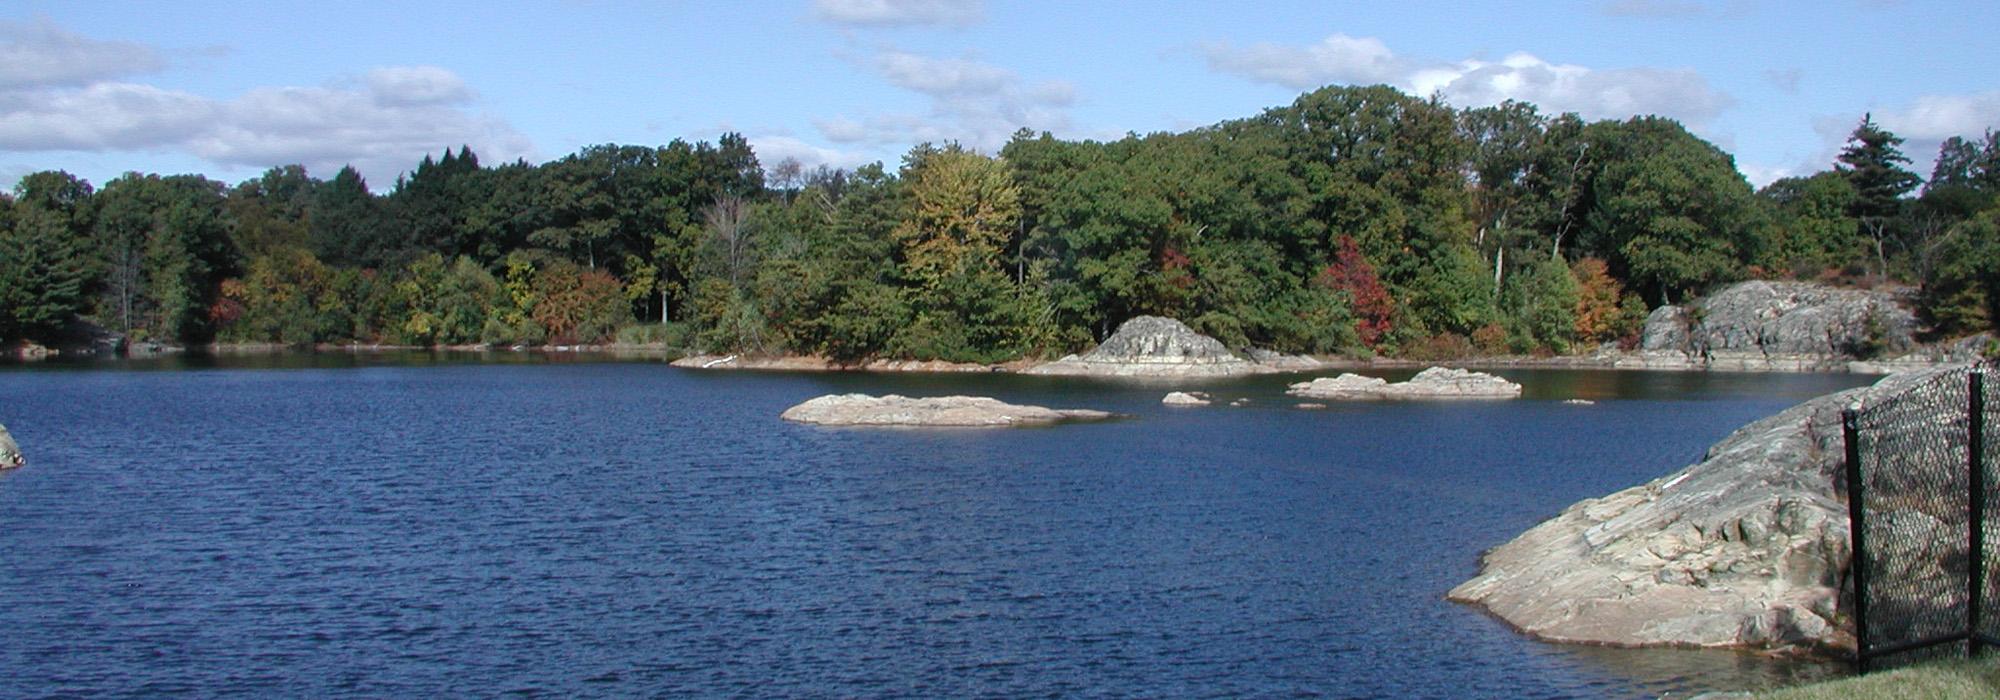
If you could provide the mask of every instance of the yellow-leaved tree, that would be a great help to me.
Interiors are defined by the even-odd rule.
[[[1000,269],[1002,255],[1022,213],[1019,192],[1004,162],[949,144],[942,148],[920,147],[911,153],[904,171],[910,199],[908,216],[892,231],[903,252],[906,272],[925,287],[934,289],[948,277]]]

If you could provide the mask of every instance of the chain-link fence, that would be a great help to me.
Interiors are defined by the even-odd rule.
[[[1990,497],[2000,459],[2000,440],[1986,440],[1986,425],[2000,421],[2000,402],[1983,366],[1940,374],[1904,392],[1843,414],[1848,459],[1847,472],[1853,559],[1853,603],[1858,665],[1862,671],[1942,657],[1979,653],[1984,645],[2000,646],[2000,572],[1996,567],[1994,527],[2000,527],[2000,498]]]

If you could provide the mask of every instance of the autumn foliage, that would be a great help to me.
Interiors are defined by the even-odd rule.
[[[1338,239],[1335,262],[1323,270],[1318,277],[1318,283],[1327,288],[1346,293],[1355,319],[1355,329],[1362,343],[1371,348],[1377,347],[1393,326],[1395,307],[1394,299],[1379,277],[1375,269],[1366,259],[1352,236],[1343,235]]]

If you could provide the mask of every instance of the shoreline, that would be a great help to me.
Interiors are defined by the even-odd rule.
[[[201,346],[141,346],[120,354],[93,348],[15,348],[0,357],[0,363],[29,364],[55,360],[81,362],[190,356],[222,357],[417,352],[540,354],[600,354],[623,358],[661,359],[678,368],[720,371],[864,372],[957,374],[964,373],[1021,373],[1052,360],[1025,357],[996,363],[980,363],[880,358],[848,363],[810,355],[759,356],[690,354],[685,349],[656,344],[595,344],[527,346],[461,345],[425,346],[383,344],[318,344],[306,346],[271,343],[220,343]],[[1811,355],[1769,356],[1756,353],[1720,354],[1701,360],[1678,353],[1637,351],[1544,357],[1522,356],[1485,356],[1437,360],[1391,358],[1309,357],[1315,365],[1279,367],[1257,374],[1308,374],[1313,372],[1423,369],[1432,366],[1474,369],[1560,369],[1626,371],[1725,372],[1884,375],[1966,361],[1938,345],[1933,352],[1920,352],[1895,358],[1868,360]],[[1186,377],[1168,372],[1157,375],[1078,375],[1136,379]]]

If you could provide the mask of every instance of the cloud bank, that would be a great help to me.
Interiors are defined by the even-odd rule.
[[[325,178],[344,165],[354,164],[379,190],[428,153],[464,144],[492,162],[532,156],[535,149],[527,138],[502,121],[470,112],[476,95],[457,74],[436,66],[382,67],[336,85],[313,87],[264,87],[220,99],[125,80],[166,67],[157,50],[142,45],[87,39],[44,22],[0,25],[0,150],[15,152],[83,151],[87,152],[158,151],[187,153],[219,165],[256,168],[296,163]]]
[[[1595,69],[1579,65],[1555,63],[1525,52],[1512,54],[1498,61],[1471,59],[1452,61],[1430,60],[1398,54],[1377,38],[1333,34],[1315,45],[1297,46],[1263,43],[1240,47],[1219,41],[1202,48],[1211,69],[1301,91],[1329,84],[1389,84],[1421,97],[1436,93],[1458,106],[1486,106],[1510,99],[1532,102],[1547,112],[1577,112],[1592,119],[1620,119],[1639,114],[1653,114],[1677,119],[1699,129],[1733,103],[1732,98],[1709,85],[1706,79],[1692,70],[1648,68]]]
[[[904,147],[923,142],[956,141],[979,150],[997,150],[1020,128],[1061,131],[1070,127],[1069,108],[1077,101],[1075,86],[1063,81],[1044,81],[1031,84],[1009,69],[972,59],[935,57],[889,49],[875,55],[868,66],[891,84],[927,98],[931,106],[928,114],[875,114],[858,119],[841,116],[816,120],[814,124],[825,138],[836,143]]]

